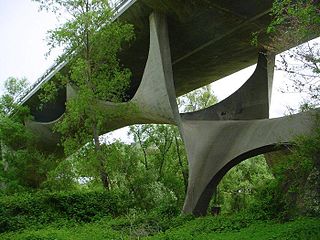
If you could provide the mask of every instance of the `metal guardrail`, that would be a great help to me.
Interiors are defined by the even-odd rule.
[[[68,59],[63,59],[65,60],[56,61],[39,79],[22,93],[17,97],[17,102],[21,104],[25,103],[32,95],[40,89],[42,85],[48,81],[68,63]],[[112,8],[114,14],[112,18],[112,22],[116,19],[127,4],[131,2],[135,2],[137,0],[116,0],[118,1],[114,1]],[[72,51],[71,53],[66,55],[72,55]]]

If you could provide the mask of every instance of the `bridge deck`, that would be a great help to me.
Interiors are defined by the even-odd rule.
[[[115,18],[135,25],[136,40],[120,54],[120,59],[123,65],[131,69],[133,75],[128,96],[133,97],[141,81],[147,58],[149,46],[149,16],[154,10],[164,12],[167,16],[174,77],[177,97],[181,95],[219,79],[246,67],[256,63],[258,49],[250,44],[253,32],[264,30],[270,21],[269,11],[272,5],[272,0],[248,0],[244,1],[232,0],[187,0],[183,1],[171,0],[130,0],[122,2],[122,6]],[[35,118],[42,121],[50,121],[61,115],[64,111],[65,92],[59,93],[59,103],[47,104],[40,113],[37,108],[39,104],[37,96],[38,87],[23,100],[31,107],[31,111]],[[63,71],[68,70],[68,64],[60,64],[58,70]],[[47,75],[46,80],[54,79],[55,69]],[[266,43],[267,36],[262,34],[260,40]]]
[[[167,0],[162,1],[154,0],[138,0],[126,11],[119,18],[135,25],[136,30],[137,39],[130,49],[124,52],[121,57],[122,62],[132,70],[134,78],[133,80],[131,96],[139,85],[147,57],[149,42],[149,30],[148,17],[151,12],[155,10],[161,11],[166,13],[168,17],[169,33],[172,57],[174,77],[177,94],[179,96],[199,87],[203,86],[253,64],[257,62],[257,48],[251,45],[252,33],[263,30],[266,28],[270,21],[269,12],[273,2],[269,0],[262,1],[258,0],[241,1],[233,0],[201,0],[195,1],[189,0],[185,1]],[[260,40],[266,42],[267,37],[262,34]]]

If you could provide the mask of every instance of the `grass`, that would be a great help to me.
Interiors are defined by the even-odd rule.
[[[185,239],[206,240],[250,240],[254,239],[263,240],[269,240],[273,239],[282,240],[320,240],[320,219],[304,219],[298,219],[294,221],[285,223],[269,222],[259,221],[250,225],[250,226],[242,228],[238,230],[206,231],[200,232],[195,229],[200,229],[203,227],[201,225],[190,227],[190,223],[178,229],[172,229],[164,233],[161,233],[155,236],[147,239],[160,240],[160,239],[181,240]]]
[[[30,228],[19,231],[0,234],[0,239],[5,240],[83,240],[91,239],[96,240],[140,239],[157,240],[186,240],[190,239],[201,240],[244,240],[248,239],[269,240],[273,239],[282,240],[288,239],[299,240],[316,240],[320,239],[320,218],[301,218],[290,222],[282,223],[271,221],[257,221],[244,219],[239,216],[227,217],[207,217],[195,219],[190,217],[179,217],[168,220],[160,220],[158,222],[148,216],[127,215],[129,216],[117,218],[106,217],[96,222],[88,223],[74,223],[62,222],[44,226],[38,229],[34,228]],[[164,222],[168,223],[165,227]]]

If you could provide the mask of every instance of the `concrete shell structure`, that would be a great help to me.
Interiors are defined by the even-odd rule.
[[[232,40],[234,32],[247,33],[256,28],[261,28],[267,22],[265,18],[270,8],[270,0],[258,6],[256,1],[251,1],[252,5],[247,18],[243,19],[234,12],[229,13],[236,15],[234,22],[240,21],[239,26],[233,26],[225,19],[228,14],[223,17],[227,29],[220,36],[217,32],[210,41],[202,36],[199,41],[205,40],[196,48],[190,47],[191,51],[184,51],[184,44],[190,41],[190,45],[194,46],[193,40],[182,40],[182,47],[173,47],[180,37],[169,31],[170,26],[176,27],[178,32],[184,30],[187,14],[197,19],[194,14],[188,13],[192,1],[188,1],[180,13],[168,19],[173,13],[172,7],[175,1],[167,0],[160,4],[155,1],[142,1],[141,5],[134,5],[136,1],[132,1],[132,11],[125,15],[124,19],[130,19],[134,14],[143,12],[142,16],[135,16],[136,21],[141,20],[141,29],[140,42],[146,42],[141,36],[145,35],[145,18],[141,17],[148,13],[149,40],[144,44],[149,46],[146,60],[141,61],[144,65],[141,71],[141,63],[132,64],[135,78],[142,78],[138,81],[133,80],[133,84],[138,83],[137,89],[129,102],[118,104],[101,101],[101,106],[107,111],[113,111],[118,108],[124,107],[137,106],[137,111],[128,112],[116,120],[105,120],[105,133],[128,125],[140,123],[164,123],[177,125],[184,140],[188,156],[189,170],[189,182],[183,212],[198,215],[205,215],[214,189],[226,172],[241,161],[253,156],[275,150],[277,144],[287,144],[298,134],[309,133],[313,126],[313,117],[311,113],[306,113],[275,119],[268,119],[273,77],[274,61],[274,55],[263,51],[259,51],[248,43],[244,45],[238,42],[249,40],[247,34],[238,41]],[[196,112],[179,114],[176,97],[191,90],[248,65],[258,56],[258,60],[255,72],[241,88],[227,99],[211,107]],[[40,135],[43,143],[53,147],[60,138],[52,132],[52,125],[63,116],[63,106],[56,111],[55,119],[46,119],[41,121],[41,114],[46,116],[46,110],[42,113],[37,113],[36,121],[29,121],[26,125],[32,129]],[[222,49],[214,50],[214,47],[221,46],[220,39],[228,39],[229,43],[234,43],[235,47],[227,56],[222,56]],[[76,94],[76,89],[69,85],[62,95],[63,103]],[[217,15],[222,19],[220,12],[231,12],[221,1],[208,1],[214,5],[221,4]],[[122,56],[126,56],[140,49],[137,45]],[[200,12],[207,21],[210,16],[207,9]],[[177,15],[182,23],[177,27]],[[235,8],[237,4],[231,1],[226,1],[233,3],[229,5]],[[128,56],[127,65],[134,58]],[[220,47],[228,54],[226,47]],[[141,50],[142,58],[145,50]],[[32,97],[28,104],[32,104]]]

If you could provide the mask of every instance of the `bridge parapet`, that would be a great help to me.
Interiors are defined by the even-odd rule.
[[[67,65],[68,61],[68,60],[71,56],[72,58],[73,52],[69,52],[71,53],[65,53],[66,58],[56,60],[52,66],[36,81],[29,87],[18,96],[17,102],[21,104],[23,104],[34,94],[40,89],[42,85],[51,79],[62,69]],[[124,9],[130,2],[134,2],[137,0],[116,0],[112,6],[113,14],[112,20],[113,20],[117,19]]]

